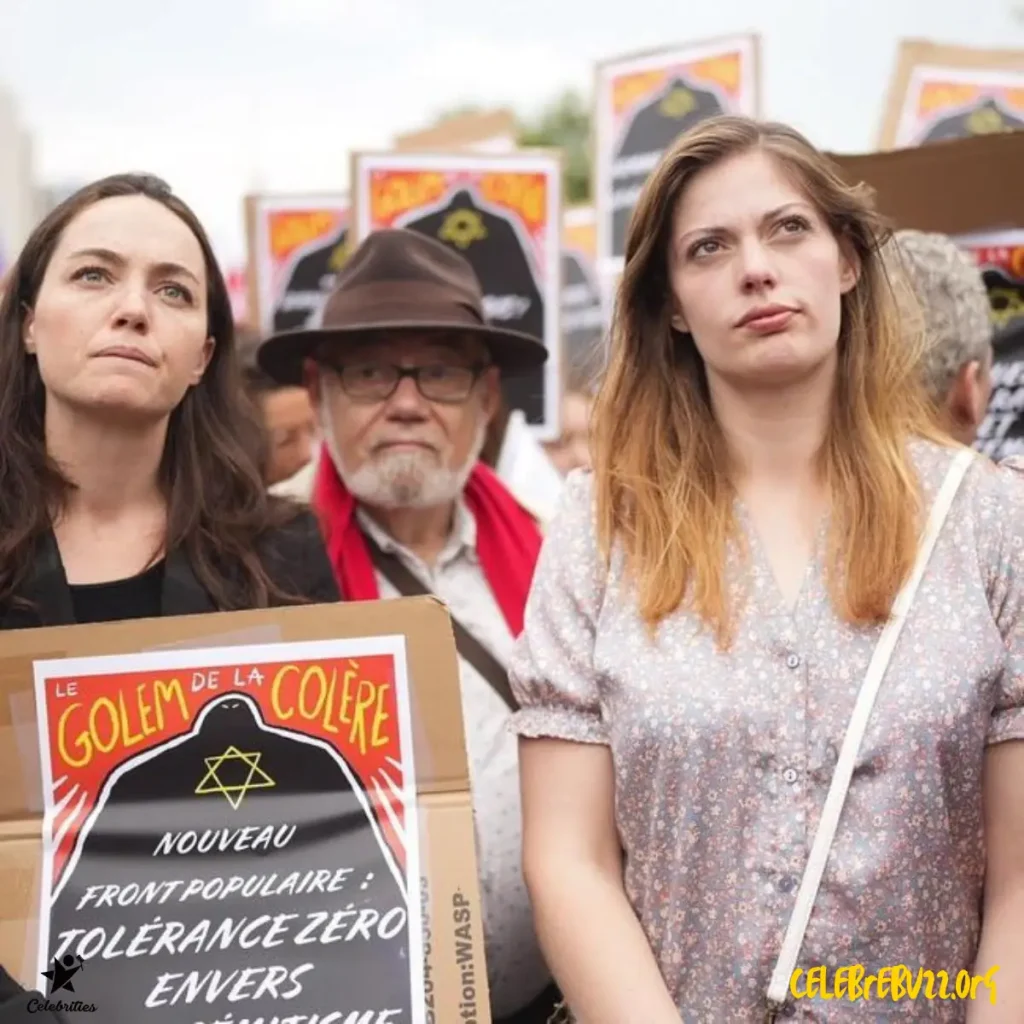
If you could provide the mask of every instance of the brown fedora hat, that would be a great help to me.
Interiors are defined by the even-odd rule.
[[[371,233],[347,259],[324,306],[319,327],[279,332],[263,341],[256,356],[263,371],[282,384],[301,384],[303,361],[326,342],[343,341],[386,331],[415,330],[452,330],[472,333],[488,346],[494,363],[505,373],[522,373],[544,364],[548,354],[544,343],[528,334],[492,326],[484,318],[482,289],[471,265],[449,247],[421,233],[406,229],[386,229]]]

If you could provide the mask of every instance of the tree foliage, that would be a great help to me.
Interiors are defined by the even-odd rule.
[[[576,90],[567,90],[544,106],[535,116],[527,118],[517,117],[517,145],[524,147],[553,147],[561,149],[563,154],[564,198],[569,205],[591,201],[591,113],[587,101]],[[459,117],[483,112],[483,108],[473,104],[462,104],[444,111],[436,118],[435,125]]]
[[[525,147],[538,146],[559,147],[563,151],[565,200],[569,203],[584,203],[591,199],[591,115],[587,102],[575,90],[568,90],[541,110],[535,119],[520,123],[518,144]]]

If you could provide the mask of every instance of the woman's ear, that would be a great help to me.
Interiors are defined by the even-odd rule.
[[[211,335],[204,342],[197,359],[197,363],[192,376],[192,386],[198,385],[207,369],[212,358],[216,344],[215,340]]]
[[[842,239],[839,244],[839,255],[840,265],[839,269],[840,291],[844,295],[850,292],[858,283],[861,272],[861,261],[855,249],[848,240]]]
[[[671,327],[678,332],[685,334],[689,333],[689,328],[678,301],[674,293],[670,292],[668,299],[672,310],[672,314],[670,320]]]
[[[32,310],[26,307],[25,312],[25,317],[23,322],[22,337],[23,345],[26,352],[30,354],[35,354],[36,350],[36,345],[34,337],[34,314]]]

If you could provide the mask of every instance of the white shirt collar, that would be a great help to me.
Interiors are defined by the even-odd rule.
[[[476,560],[477,523],[472,513],[460,496],[455,506],[451,533],[437,560],[438,566],[443,566],[460,557],[464,556]],[[387,533],[382,526],[369,515],[362,506],[357,504],[356,514],[359,524],[385,552],[399,554],[416,560],[416,556],[405,548]]]

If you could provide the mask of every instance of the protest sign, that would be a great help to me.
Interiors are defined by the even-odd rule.
[[[1024,173],[1024,131],[1009,131],[989,121],[990,132],[967,110],[973,102],[978,112],[989,99],[978,99],[983,64],[998,57],[1010,64],[1009,55],[919,43],[904,45],[885,137],[909,139],[904,147],[871,154],[833,157],[843,175],[852,185],[863,182],[872,188],[879,209],[894,227],[945,233],[975,259],[988,293],[993,328],[991,394],[975,443],[975,449],[996,460],[1024,452],[1024,232],[1024,193],[1019,186]],[[930,132],[900,136],[896,124],[913,121],[899,96],[925,94],[928,90],[912,93],[914,61],[924,61],[927,74],[929,57],[934,67],[959,60],[975,78],[974,91],[946,91],[946,98],[957,96],[967,104],[955,117],[948,108],[928,124],[951,124],[950,118],[961,117],[961,127],[974,128],[959,135]],[[943,72],[947,84],[954,77]]]
[[[991,380],[992,390],[986,416],[979,429],[975,448],[997,460],[1013,455],[1024,455],[1024,230],[975,233],[956,237],[956,241],[976,262],[986,284],[991,305],[994,334]]]
[[[759,114],[758,36],[746,35],[678,46],[602,62],[597,69],[596,98],[595,198],[599,270],[602,276],[620,273],[624,256],[627,230],[632,211],[647,178],[676,137],[704,119],[722,113]]]
[[[557,153],[526,151],[502,155],[458,153],[356,153],[353,159],[353,232],[358,241],[376,229],[400,227],[422,232],[449,246],[472,264],[483,290],[483,313],[489,322],[539,338],[550,354],[544,368],[503,381],[509,407],[523,410],[527,423],[541,441],[558,437],[561,384],[559,321],[561,206],[561,166]]]
[[[12,782],[0,805],[0,820],[20,810],[19,827],[0,832],[0,884],[9,895],[0,911],[0,960],[30,988],[41,987],[49,1004],[94,1011],[108,1024],[167,1021],[176,1024],[434,1024],[446,1020],[489,1021],[473,837],[454,645],[445,609],[428,598],[366,603],[28,631],[5,636],[3,720],[5,778]],[[36,699],[25,705],[26,676]]]
[[[917,40],[903,40],[900,45],[882,123],[880,148],[901,148],[949,140],[1024,129],[1024,50],[996,50],[938,44]]]
[[[578,206],[565,210],[563,222],[562,269],[561,274],[562,335],[566,368],[569,377],[578,383],[580,378],[588,378],[599,370],[604,358],[604,309],[599,276],[596,265],[596,221],[593,206]]]
[[[323,306],[346,255],[349,220],[348,198],[344,192],[320,195],[254,195],[246,198],[245,204],[248,244],[249,316],[263,335],[316,325]]]

